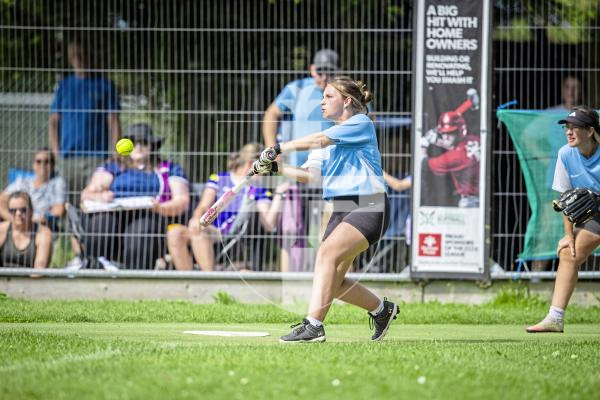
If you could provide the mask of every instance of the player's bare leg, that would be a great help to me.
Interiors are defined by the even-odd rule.
[[[526,328],[529,333],[545,332],[562,332],[564,324],[563,322],[564,312],[569,302],[577,282],[578,276],[578,270],[581,265],[600,243],[600,236],[586,230],[577,230],[575,233],[575,257],[573,257],[569,248],[562,249],[559,255],[559,265],[555,282],[551,308],[547,316],[537,324]]]
[[[290,334],[281,337],[279,341],[288,343],[307,342],[325,342],[325,334],[322,322],[325,318],[335,294],[343,280],[343,276],[351,265],[354,258],[368,247],[368,242],[358,230],[349,224],[341,222],[322,244],[317,254],[309,314]]]
[[[378,342],[384,338],[392,321],[395,320],[400,311],[398,306],[384,298],[382,302],[378,297],[367,288],[361,284],[346,277],[342,276],[343,279],[336,293],[336,298],[357,306],[367,310],[371,321],[371,328],[375,330],[371,339]],[[348,267],[352,264],[351,260]]]
[[[376,309],[380,303],[380,299],[376,295],[363,285],[355,281],[348,278],[343,278],[342,283],[336,291],[335,297],[345,302],[359,307],[369,311]]]
[[[193,261],[192,256],[188,249],[189,239],[189,228],[182,226],[176,226],[169,228],[167,236],[167,241],[169,252],[173,260],[173,262],[177,270],[192,270],[193,266]]]
[[[355,227],[342,221],[334,230],[324,242],[322,243],[317,255],[317,261],[315,265],[311,299],[309,310],[309,316],[319,321],[323,321],[325,318],[341,281],[341,276],[338,276],[338,267],[347,267],[343,272],[344,276],[351,263],[347,260],[352,260],[357,256],[368,248],[368,242],[364,236]],[[378,298],[375,302],[375,308],[379,302]]]
[[[579,230],[575,232],[575,248],[576,257],[572,256],[568,248],[563,249],[560,254],[559,265],[556,278],[552,302],[553,306],[558,307],[564,310],[567,306],[576,285],[578,277],[578,270],[581,265],[600,243],[600,236],[586,230]]]
[[[391,323],[399,312],[398,306],[385,299],[381,300],[367,288],[344,277],[355,258],[368,247],[368,242],[356,228],[349,224],[342,222],[323,243],[317,256],[309,316],[304,320],[301,326],[288,335],[281,338],[282,342],[313,341],[325,341],[325,335],[322,323],[326,316],[334,296],[365,309],[369,312],[374,333],[371,339],[378,342],[384,338]]]

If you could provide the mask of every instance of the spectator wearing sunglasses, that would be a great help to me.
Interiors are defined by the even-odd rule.
[[[55,158],[51,151],[47,148],[42,148],[35,153],[33,164],[34,176],[20,177],[6,187],[4,191],[0,196],[0,217],[8,222],[11,218],[8,208],[8,199],[11,193],[20,191],[25,192],[30,196],[33,207],[32,221],[38,223],[46,225],[52,230],[56,230],[56,223],[58,218],[62,217],[65,211],[66,188],[66,184],[63,178],[55,175]]]
[[[107,163],[97,168],[81,195],[82,200],[110,203],[117,198],[154,197],[154,206],[148,209],[102,212],[87,214],[83,219],[83,229],[86,233],[82,240],[90,256],[105,257],[112,261],[123,263],[128,268],[150,269],[154,267],[155,260],[163,254],[166,247],[165,236],[169,224],[183,222],[184,215],[188,209],[190,198],[186,174],[180,165],[160,157],[159,150],[163,142],[162,138],[154,135],[152,127],[145,123],[138,123],[129,126],[126,136],[134,142],[134,149],[130,155]]]
[[[33,221],[33,207],[31,198],[25,191],[17,191],[10,194],[8,198],[8,208],[9,220],[0,223],[0,267],[23,268],[34,268],[38,269],[47,268],[51,257],[52,247],[52,234],[50,229]]]

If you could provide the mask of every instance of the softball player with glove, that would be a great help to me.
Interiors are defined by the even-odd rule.
[[[558,242],[557,253],[559,261],[552,302],[548,315],[537,324],[527,328],[527,332],[563,332],[563,320],[565,311],[577,281],[579,267],[600,244],[600,215],[598,211],[597,198],[600,191],[600,133],[599,114],[589,107],[576,107],[569,114],[567,118],[559,121],[564,127],[568,143],[559,150],[552,188],[562,194],[554,204],[555,210],[564,213],[563,217],[565,236]]]

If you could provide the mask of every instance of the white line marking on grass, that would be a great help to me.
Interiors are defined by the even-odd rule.
[[[102,351],[89,354],[79,355],[69,355],[59,358],[43,361],[30,361],[8,365],[0,367],[0,373],[13,371],[28,368],[49,368],[61,365],[75,362],[99,360],[123,355],[124,353],[119,350],[109,350],[105,351]]]
[[[184,331],[183,334],[189,334],[209,336],[235,337],[263,337],[271,335],[267,332],[251,332],[229,331],[224,331],[211,330],[207,331]]]

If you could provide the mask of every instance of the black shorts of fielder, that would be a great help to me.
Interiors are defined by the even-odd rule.
[[[576,228],[578,228],[583,229],[600,236],[600,214],[596,214],[593,218],[589,220],[582,225],[581,226],[577,225],[576,224]]]
[[[361,232],[368,241],[370,245],[376,243],[385,233],[388,227],[390,220],[390,206],[388,198],[384,192],[379,194],[359,196],[341,196],[333,199],[333,211],[323,237],[323,242],[341,222],[345,222],[351,225]]]

